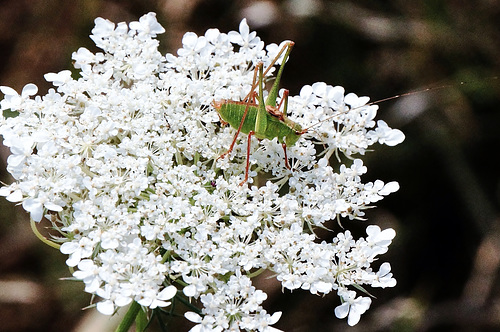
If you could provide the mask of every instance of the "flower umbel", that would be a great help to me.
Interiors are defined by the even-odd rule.
[[[0,133],[11,150],[7,168],[16,181],[0,189],[0,194],[13,202],[20,202],[35,222],[47,216],[60,234],[61,252],[68,255],[67,266],[78,268],[72,275],[85,283],[85,291],[100,296],[97,308],[102,314],[113,314],[117,308],[136,302],[145,308],[166,307],[180,293],[199,300],[203,307],[198,313],[188,312],[186,318],[197,324],[192,331],[246,330],[251,331],[276,331],[269,326],[277,322],[281,313],[268,314],[261,305],[268,296],[253,286],[251,278],[264,268],[273,271],[285,289],[307,289],[314,294],[326,294],[335,290],[343,302],[334,312],[353,326],[369,307],[372,299],[358,295],[356,286],[394,287],[389,263],[383,263],[377,273],[370,265],[386,251],[396,233],[391,229],[382,230],[377,226],[367,226],[367,238],[354,239],[348,230],[338,234],[332,242],[319,242],[312,230],[338,218],[362,219],[367,207],[400,188],[396,182],[361,182],[367,169],[356,155],[362,155],[376,142],[393,146],[405,140],[403,133],[376,119],[377,105],[367,105],[368,100],[322,82],[304,86],[298,96],[289,97],[288,116],[304,128],[312,126],[288,151],[291,169],[286,169],[279,141],[264,139],[250,148],[250,185],[239,186],[245,172],[247,143],[244,139],[238,140],[229,159],[217,159],[231,144],[235,129],[221,126],[213,102],[217,100],[241,101],[251,90],[254,68],[260,61],[267,69],[280,47],[274,44],[265,45],[243,19],[238,30],[227,34],[211,28],[202,37],[188,31],[177,54],[159,54],[156,36],[164,32],[154,13],[149,13],[136,22],[115,24],[102,18],[96,19],[91,38],[102,51],[94,54],[82,47],[72,55],[76,67],[80,72],[79,78],[72,78],[70,72],[50,73],[44,77],[55,86],[44,96],[31,97],[37,92],[36,86],[28,84],[20,95],[11,88],[0,87],[5,96],[0,109],[19,113],[14,117],[0,116]],[[342,153],[350,159],[335,170],[328,162],[334,154],[340,161]],[[271,178],[260,185],[252,185],[254,177],[266,172]]]

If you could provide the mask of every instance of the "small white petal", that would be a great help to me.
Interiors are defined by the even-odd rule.
[[[31,83],[26,85],[25,85],[22,90],[21,96],[24,98],[34,95],[38,92],[38,89],[36,85]]]
[[[183,36],[182,41],[182,43],[184,47],[190,48],[194,48],[198,39],[198,36],[193,32],[188,32]]]
[[[23,201],[22,205],[25,210],[29,212],[30,212],[31,217],[34,221],[38,222],[42,219],[43,213],[43,206],[38,200],[34,199],[28,199],[24,201]]]
[[[99,302],[98,302],[96,306],[98,311],[103,314],[106,315],[112,315],[114,312],[114,305],[112,301],[108,300],[105,301]]]
[[[379,191],[379,194],[382,195],[388,195],[397,191],[400,189],[399,183],[395,181],[393,181],[384,185],[383,189]]]
[[[346,302],[336,307],[334,311],[336,317],[341,319],[346,318],[349,312],[349,304]]]
[[[76,251],[79,247],[79,243],[77,242],[64,242],[60,247],[60,249],[61,253],[66,254],[71,254]]]
[[[201,323],[202,321],[202,317],[198,314],[197,313],[188,311],[184,314],[185,318],[192,322],[197,323]]]
[[[21,190],[17,190],[6,196],[6,199],[11,202],[18,202],[22,200],[23,198],[23,194]]]
[[[19,94],[13,89],[7,86],[0,86],[0,90],[4,95],[9,96],[19,96]]]
[[[174,297],[177,293],[177,289],[176,287],[171,285],[162,290],[158,295],[158,299],[164,300],[168,300]]]
[[[276,312],[272,315],[268,321],[268,324],[272,325],[279,321],[280,317],[281,319],[282,313],[283,312],[279,311],[277,312]]]
[[[186,296],[191,297],[192,297],[196,295],[196,286],[192,285],[189,285],[183,288],[183,292]]]
[[[44,205],[44,207],[51,211],[54,211],[59,212],[63,210],[63,209],[60,205],[50,202],[46,202]]]

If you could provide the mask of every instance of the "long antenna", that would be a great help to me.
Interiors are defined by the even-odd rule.
[[[460,81],[459,83],[451,84],[445,84],[407,92],[395,95],[385,98],[370,102],[364,105],[344,111],[331,116],[316,123],[302,130],[302,133],[304,133],[311,128],[316,126],[321,123],[329,120],[335,117],[346,113],[354,110],[360,108],[377,104],[381,103],[402,97],[418,94],[424,93],[430,91],[440,90],[442,89],[454,87],[472,83],[472,81],[468,82],[464,81]],[[498,80],[500,76],[493,76],[480,81],[491,80]]]

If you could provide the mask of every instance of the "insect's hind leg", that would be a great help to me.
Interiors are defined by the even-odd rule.
[[[228,150],[217,158],[217,160],[223,158],[227,155],[232,152],[233,149],[246,117],[251,103],[255,103],[255,97],[256,93],[254,90],[256,86],[256,84],[258,73],[260,68],[262,68],[263,64],[262,62],[259,62],[256,66],[254,70],[254,74],[252,84],[252,89],[249,93],[245,98],[246,106],[239,126],[231,144]]]
[[[247,142],[247,150],[246,161],[245,176],[244,180],[240,183],[240,187],[241,186],[248,181],[249,173],[249,162],[250,154],[251,142],[251,138],[255,133],[254,131],[250,131],[248,135]]]
[[[284,152],[284,155],[285,165],[287,169],[291,170],[291,168],[288,161],[287,151],[286,148],[286,144],[284,143],[282,143],[282,147]]]

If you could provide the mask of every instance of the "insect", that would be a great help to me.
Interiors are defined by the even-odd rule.
[[[217,158],[220,159],[231,153],[240,133],[248,134],[245,176],[240,186],[247,182],[249,175],[249,161],[252,135],[260,140],[265,139],[271,140],[276,138],[283,148],[286,168],[291,169],[288,160],[286,148],[295,145],[302,135],[315,125],[304,129],[286,116],[288,104],[288,90],[284,90],[283,96],[278,106],[276,101],[278,94],[279,85],[285,64],[295,43],[290,41],[284,45],[264,72],[262,63],[258,63],[255,68],[252,86],[250,91],[242,101],[227,100],[213,101],[212,104],[218,113],[222,124],[228,124],[237,130],[229,149]],[[263,95],[263,84],[264,78],[268,72],[280,58],[284,52],[283,59],[273,84],[265,101]],[[418,93],[450,87],[450,85],[443,85],[401,94],[368,103],[364,107]],[[316,125],[332,118],[332,117],[319,121]],[[258,88],[258,92],[254,91]]]
[[[251,91],[243,101],[221,100],[212,103],[218,113],[222,123],[238,129],[227,152],[221,155],[218,159],[223,158],[227,155],[232,152],[240,131],[248,135],[246,163],[245,178],[240,184],[241,186],[248,180],[251,137],[254,136],[260,140],[265,139],[271,140],[277,138],[278,142],[282,144],[285,156],[285,166],[290,170],[286,150],[286,146],[293,146],[298,140],[307,130],[302,129],[300,125],[292,121],[286,116],[288,100],[288,90],[285,90],[282,98],[278,106],[276,102],[278,94],[279,84],[282,74],[284,66],[294,44],[291,40],[285,44],[265,71],[261,62],[256,65],[254,72],[254,76]],[[278,72],[274,83],[265,101],[263,97],[263,78],[284,52],[283,59]],[[258,93],[254,92],[258,84]]]

